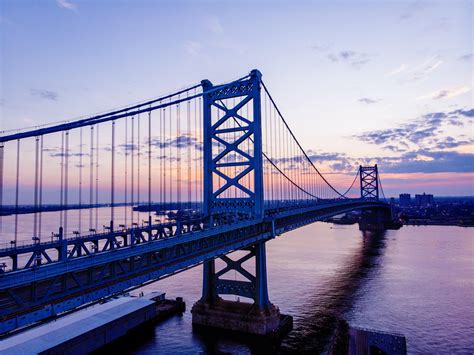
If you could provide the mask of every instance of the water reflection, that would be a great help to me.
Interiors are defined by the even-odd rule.
[[[363,240],[358,251],[347,257],[341,268],[335,272],[333,277],[312,293],[308,294],[307,301],[301,306],[299,326],[289,336],[283,343],[282,352],[296,352],[300,353],[307,352],[321,352],[329,340],[335,328],[337,320],[343,317],[345,312],[351,307],[361,285],[368,278],[368,274],[372,272],[380,262],[379,258],[383,253],[385,245],[385,232],[371,233],[367,232],[362,235]]]

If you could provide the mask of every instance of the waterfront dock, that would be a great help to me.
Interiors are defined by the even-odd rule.
[[[102,304],[98,304],[46,323],[12,336],[0,341],[0,353],[16,355],[25,354],[84,354],[89,353],[113,342],[137,328],[163,320],[173,315],[184,312],[185,305],[181,298],[175,300],[166,300],[163,293],[154,293],[139,297],[124,296],[114,299]]]

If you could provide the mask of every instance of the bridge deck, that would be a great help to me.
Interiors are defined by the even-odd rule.
[[[0,315],[10,320],[3,322],[4,330],[13,329],[25,322],[31,322],[31,317],[41,319],[121,291],[136,286],[155,281],[161,277],[181,271],[205,261],[254,244],[259,241],[271,239],[288,231],[342,213],[358,209],[377,208],[387,208],[387,204],[377,201],[352,200],[306,207],[289,211],[277,212],[262,219],[256,219],[218,226],[206,229],[139,243],[95,254],[85,255],[32,268],[22,269],[2,274],[0,278]],[[24,312],[30,312],[29,319],[22,319]],[[34,315],[30,314],[32,310],[37,310]]]

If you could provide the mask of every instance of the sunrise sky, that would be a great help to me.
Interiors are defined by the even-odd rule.
[[[232,80],[258,67],[285,117],[314,162],[337,181],[347,181],[360,163],[379,163],[386,195],[394,196],[402,192],[418,193],[425,192],[437,195],[473,195],[474,169],[473,110],[473,1],[77,1],[69,0],[21,1],[5,0],[0,2],[0,104],[1,130],[7,130],[66,120],[99,112],[165,94],[207,78],[216,83]]]

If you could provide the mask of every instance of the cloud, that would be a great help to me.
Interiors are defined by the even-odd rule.
[[[395,161],[384,158],[378,158],[379,164],[382,164],[384,173],[435,173],[448,172],[455,173],[474,172],[474,154],[470,153],[462,153],[450,151],[431,151],[422,150],[403,155]]]
[[[76,12],[78,8],[78,5],[75,3],[69,0],[56,0],[57,5],[62,8]]]
[[[117,146],[120,148],[128,154],[129,151],[137,151],[139,146],[136,144],[126,143],[128,144],[121,144]]]
[[[357,69],[361,68],[364,65],[370,62],[371,58],[370,54],[360,52],[356,52],[351,50],[343,50],[341,51],[327,54],[327,58],[334,63],[340,62],[348,64],[353,67]]]
[[[200,43],[195,41],[189,41],[189,40],[184,43],[184,49],[189,55],[196,56],[200,54],[201,52],[202,47]]]
[[[467,53],[469,54],[465,54],[459,57],[461,58],[458,59],[466,61],[471,61],[474,57],[474,53]]]
[[[432,137],[436,134],[437,126],[421,127],[414,124],[406,124],[398,128],[373,131],[362,134],[355,137],[362,141],[378,145],[392,145],[397,143],[400,141],[407,141],[411,143],[418,144],[426,138]]]
[[[451,115],[461,115],[467,117],[474,117],[474,108],[468,110],[460,109],[456,110],[449,113]]]
[[[218,35],[222,35],[224,32],[223,26],[222,25],[218,17],[216,16],[208,16],[206,20],[207,20],[206,23],[207,28],[214,34]]]
[[[386,77],[388,77],[396,75],[401,73],[407,69],[407,66],[404,64],[402,64],[402,65],[396,68],[385,74]]]
[[[440,90],[429,94],[420,96],[415,99],[418,100],[422,100],[431,99],[433,100],[448,99],[464,94],[470,91],[472,89],[468,86],[460,86],[460,87],[449,89]]]
[[[401,123],[398,127],[380,130],[366,132],[352,137],[365,142],[382,146],[384,149],[399,152],[406,151],[410,145],[419,145],[423,144],[425,146],[429,143],[428,139],[432,139],[431,148],[436,148],[437,141],[433,140],[441,133],[440,129],[442,125],[460,126],[470,119],[474,116],[474,109],[461,109],[449,112],[435,112],[427,113],[416,118],[409,123]]]
[[[353,173],[354,169],[359,165],[365,165],[378,164],[383,173],[394,173],[398,174],[417,173],[423,173],[427,174],[434,173],[467,173],[474,172],[474,154],[470,153],[461,153],[453,151],[444,151],[438,150],[430,151],[422,149],[403,153],[401,156],[395,157],[390,156],[353,158],[355,157],[345,157],[339,161],[329,165],[330,171],[341,173]]]
[[[312,46],[312,48],[315,52],[319,53],[323,53],[328,51],[329,50],[331,46],[329,44],[319,45],[320,44]]]
[[[418,1],[418,0],[411,3],[409,3],[404,12],[400,15],[399,19],[402,20],[407,20],[412,19],[416,17],[420,14],[427,8],[432,5],[427,1]]]
[[[202,150],[202,145],[198,142],[196,137],[193,137],[185,134],[174,138],[161,140],[162,139],[152,139],[152,145],[157,147],[161,149],[171,147],[176,147],[181,149],[191,147],[198,150]]]
[[[65,156],[74,157],[89,156],[89,154],[87,153],[77,153],[69,152],[68,154],[60,152],[55,152],[57,153],[50,153],[50,157],[67,157]]]
[[[434,55],[419,66],[416,68],[410,80],[415,81],[420,80],[425,78],[431,73],[438,68],[443,64],[443,60],[441,60],[439,55]]]
[[[406,148],[402,148],[396,145],[386,145],[388,146],[384,146],[383,149],[388,150],[394,152],[405,152],[406,150]]]
[[[439,139],[433,139],[432,143],[436,149],[443,149],[456,148],[460,146],[467,145],[474,143],[474,140],[471,139],[467,140],[457,140],[454,138],[450,136]]]
[[[369,104],[373,104],[378,102],[382,100],[378,99],[374,99],[366,97],[362,98],[361,97],[358,101],[362,103]]]
[[[58,97],[59,96],[57,92],[46,90],[31,89],[30,91],[31,95],[36,96],[42,99],[49,100],[57,101]]]
[[[440,66],[443,62],[442,60],[437,60],[437,61],[428,65],[424,70],[424,74],[427,74],[431,72]]]
[[[68,0],[56,0],[57,5],[61,8],[62,8],[73,11],[77,11],[77,4],[75,4],[72,2]]]

